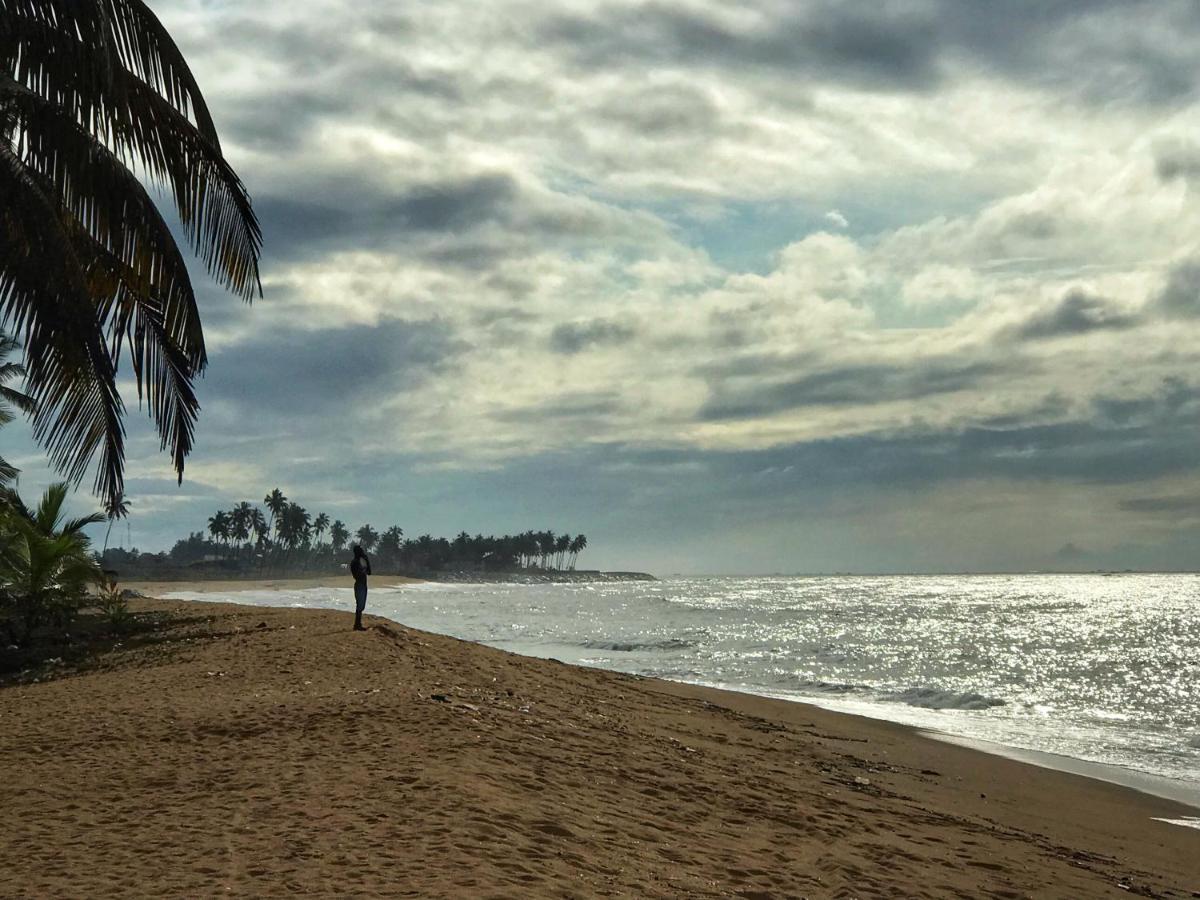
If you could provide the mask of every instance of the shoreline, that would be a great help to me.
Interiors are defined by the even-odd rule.
[[[888,707],[880,705],[880,715],[840,708],[838,704],[824,705],[817,699],[756,692],[740,686],[657,678],[668,683],[693,685],[736,694],[782,701],[864,720],[885,722],[929,739],[971,748],[978,752],[1124,787],[1130,790],[1179,803],[1192,809],[1200,816],[1200,789],[1183,780],[1135,769],[943,731],[927,725],[915,724],[884,715]],[[350,588],[348,576],[326,576],[303,579],[266,579],[251,581],[141,582],[130,582],[130,586],[149,597],[162,596],[152,591],[210,594],[241,590],[276,591],[289,589],[300,590],[327,587]],[[456,583],[395,576],[374,576],[377,586],[383,588],[414,584]],[[523,658],[542,659],[546,657],[515,653]],[[614,673],[618,670],[584,666]],[[252,605],[248,608],[277,608]],[[399,625],[404,623],[382,616]],[[217,602],[237,603],[235,599]]]
[[[163,896],[406,891],[424,896],[890,896],[1187,897],[1200,885],[1200,834],[1162,821],[1195,814],[1190,807],[1126,788],[949,744],[906,726],[785,700],[566,665],[420,631],[371,615],[365,634],[352,633],[345,612],[190,601],[135,600],[134,613],[161,622],[159,631],[119,648],[91,667],[0,691],[0,847],[10,864],[0,875],[0,894],[71,895],[153,893]]]

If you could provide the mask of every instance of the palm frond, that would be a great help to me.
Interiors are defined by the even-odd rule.
[[[125,32],[138,17],[132,10],[140,6],[155,24],[158,20],[137,0],[106,0],[105,5],[121,6],[123,19],[113,21],[109,54],[98,53],[74,30],[17,14],[10,29],[9,54],[15,61],[14,80],[71,113],[87,131],[127,160],[138,163],[150,177],[169,188],[191,243],[217,281],[248,301],[261,290],[258,273],[261,233],[244,186],[224,159],[206,108],[178,51],[163,55],[164,46],[148,37],[158,52],[130,43]],[[87,26],[89,34],[98,33],[89,15],[63,19],[77,29]],[[76,5],[62,0],[50,0],[49,7]],[[6,38],[0,31],[0,62]]]
[[[180,475],[192,442],[198,407],[191,382],[206,364],[200,320],[187,267],[166,223],[139,178],[144,177],[168,188],[190,243],[217,282],[248,301],[261,292],[258,263],[263,239],[245,187],[223,157],[216,129],[197,84],[178,47],[143,0],[0,0],[0,326],[21,337],[27,365],[26,389],[40,401],[33,413],[34,432],[62,473],[75,482],[97,460],[96,488],[111,499],[121,493],[124,456],[123,405],[115,386],[116,360],[129,350],[139,390]]]
[[[74,482],[80,479],[97,453],[99,457],[96,487],[104,494],[121,490],[124,456],[123,404],[115,385],[115,370],[102,342],[100,322],[77,254],[60,220],[58,209],[35,176],[0,142],[0,328],[22,337],[27,364],[26,384],[31,394],[40,400],[33,417],[34,437],[47,449],[52,463]]]
[[[106,252],[122,262],[126,287],[139,295],[159,297],[172,340],[184,350],[196,371],[202,369],[206,360],[201,323],[187,266],[167,225],[145,189],[114,153],[94,141],[88,133],[56,106],[0,74],[0,102],[6,102],[22,128],[21,161],[48,182],[62,205]],[[101,319],[108,321],[108,310],[101,308]]]

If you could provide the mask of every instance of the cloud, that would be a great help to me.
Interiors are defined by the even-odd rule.
[[[1134,512],[1154,514],[1174,519],[1179,518],[1200,516],[1200,496],[1167,496],[1165,497],[1136,497],[1120,501],[1119,505],[1122,510]]]
[[[557,44],[588,66],[635,62],[653,66],[724,67],[882,91],[930,92],[944,85],[966,61],[1001,77],[1061,88],[1072,84],[1080,97],[1099,103],[1121,98],[1164,103],[1188,95],[1195,85],[1196,41],[1187,3],[1101,0],[1079,3],[1013,2],[1001,8],[984,0],[947,0],[918,4],[885,1],[866,10],[829,0],[782,5],[766,2],[747,3],[735,11],[714,3],[675,4],[653,3],[605,8],[588,16],[572,12],[549,17],[538,37]]]
[[[569,355],[579,353],[591,347],[604,346],[619,346],[633,339],[637,331],[627,323],[595,319],[587,321],[560,324],[553,329],[550,338],[550,347],[556,353]]]
[[[1101,330],[1126,330],[1137,324],[1138,317],[1115,308],[1109,301],[1078,289],[1072,289],[1051,307],[1038,311],[1012,330],[1013,336],[1019,340],[1042,340],[1082,335]]]
[[[823,371],[792,380],[737,389],[719,386],[700,413],[701,418],[711,421],[748,418],[816,406],[850,406],[901,401],[917,402],[932,395],[955,392],[977,387],[982,380],[1001,371],[997,366],[983,362],[964,364],[945,361],[934,361],[900,366],[892,365],[866,364]]]
[[[825,220],[830,223],[835,227],[841,229],[845,229],[849,226],[849,222],[843,214],[837,210],[828,210],[824,216]]]
[[[444,320],[412,321],[391,319],[372,325],[354,325],[310,331],[293,327],[278,329],[220,349],[211,359],[209,376],[202,382],[202,400],[220,407],[222,428],[255,433],[266,422],[286,421],[290,427],[328,429],[334,434],[344,434],[370,417],[369,412],[396,393],[418,390],[469,348]]]
[[[1169,270],[1166,283],[1155,299],[1155,307],[1171,318],[1191,318],[1200,315],[1200,260],[1193,259],[1178,263]]]
[[[1175,139],[1157,142],[1153,148],[1156,175],[1163,181],[1171,181],[1177,179],[1191,180],[1200,176],[1200,145],[1194,142]]]

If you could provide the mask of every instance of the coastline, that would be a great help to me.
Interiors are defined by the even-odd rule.
[[[72,895],[141,892],[178,895],[416,891],[421,895],[837,896],[1187,896],[1200,887],[1200,833],[1156,820],[1196,815],[1184,804],[932,739],[906,726],[782,700],[563,665],[418,631],[372,616],[367,634],[350,633],[344,612],[136,599],[133,611],[168,622],[152,642],[132,638],[90,668],[0,690],[1,845],[12,864],[0,876],[0,894]]]

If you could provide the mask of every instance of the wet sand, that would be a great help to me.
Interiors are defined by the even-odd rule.
[[[441,897],[1189,897],[1200,888],[1200,831],[1153,821],[1199,814],[1185,805],[930,739],[904,727],[795,704],[524,658],[368,617],[369,631],[354,634],[349,613],[138,599],[133,610],[166,620],[153,634],[132,636],[93,667],[0,691],[0,897],[359,895]]]

